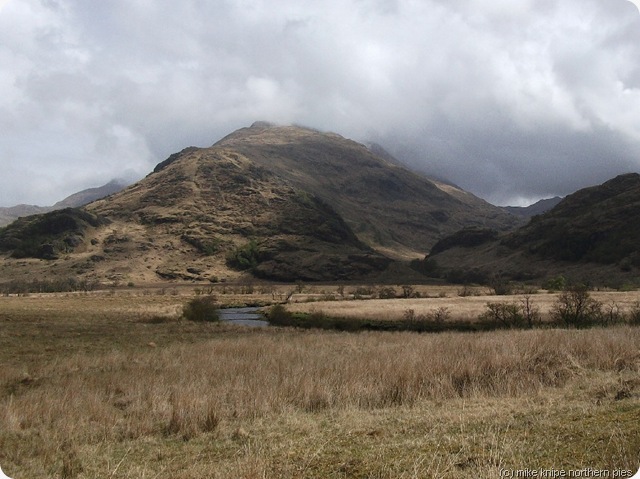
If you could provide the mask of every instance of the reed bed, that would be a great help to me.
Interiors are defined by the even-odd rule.
[[[422,400],[536,395],[542,388],[562,386],[571,378],[585,370],[615,371],[626,370],[637,372],[640,366],[640,329],[623,327],[607,330],[572,331],[558,330],[495,332],[475,335],[453,334],[428,335],[363,333],[359,334],[315,333],[288,335],[266,335],[228,338],[190,345],[177,345],[134,353],[114,352],[96,356],[80,354],[50,362],[26,372],[14,367],[4,368],[0,374],[0,384],[4,392],[1,404],[0,429],[16,433],[37,430],[58,439],[64,438],[90,442],[147,436],[177,434],[187,437],[214,430],[219,422],[239,418],[254,418],[296,410],[311,411],[346,409],[372,409],[415,404]]]

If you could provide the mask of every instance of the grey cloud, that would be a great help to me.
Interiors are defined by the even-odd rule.
[[[172,153],[189,145],[206,146],[233,130],[259,119],[300,124],[334,131],[361,141],[374,140],[426,172],[447,178],[481,196],[500,203],[565,193],[638,167],[640,156],[640,14],[627,0],[521,0],[434,0],[419,2],[404,0],[329,0],[323,3],[280,0],[150,2],[115,0],[108,2],[13,0],[0,13],[0,61],[11,68],[0,72],[0,165],[5,173],[0,180],[0,205],[21,202],[49,203],[82,187],[98,185],[128,168],[143,174]]]

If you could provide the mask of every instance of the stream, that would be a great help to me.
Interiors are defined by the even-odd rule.
[[[227,321],[234,324],[255,327],[264,327],[269,325],[269,324],[265,317],[260,311],[260,307],[243,307],[239,308],[225,308],[219,310],[219,316],[221,321]]]

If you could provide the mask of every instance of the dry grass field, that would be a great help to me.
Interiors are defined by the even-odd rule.
[[[186,288],[175,294],[143,294],[137,290],[79,295],[39,295],[0,298],[0,465],[11,478],[495,478],[503,471],[527,468],[637,470],[640,462],[640,328],[625,326],[579,330],[554,329],[432,334],[364,332],[347,333],[279,328],[246,328],[225,324],[180,322],[181,306],[194,292]],[[393,300],[402,311],[413,300]],[[223,302],[239,302],[240,296],[220,297]],[[361,308],[370,303],[380,311],[379,302],[359,301]],[[274,292],[265,293],[261,299],[268,300]]]
[[[314,301],[307,301],[307,297],[300,295],[300,301],[286,306],[288,311],[295,312],[321,312],[328,316],[364,319],[373,318],[392,321],[401,319],[407,310],[413,310],[416,315],[423,315],[434,312],[440,308],[447,308],[452,319],[468,321],[473,321],[486,311],[488,302],[511,302],[520,303],[526,295],[521,294],[498,296],[489,294],[487,288],[477,288],[470,296],[459,296],[460,288],[444,287],[437,288],[431,287],[425,291],[430,297],[399,299],[372,299],[364,301],[322,301],[322,295],[316,295]],[[590,293],[591,297],[603,303],[605,309],[610,305],[616,305],[621,312],[628,312],[640,298],[640,292],[636,291],[625,292],[598,291]],[[528,295],[531,304],[538,308],[544,318],[548,316],[549,311],[557,300],[559,294],[542,292]]]

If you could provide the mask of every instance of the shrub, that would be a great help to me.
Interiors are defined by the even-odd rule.
[[[602,308],[602,303],[592,298],[591,297],[586,286],[582,285],[577,285],[561,293],[556,303],[552,308],[551,313],[551,317],[558,322],[563,323],[568,326],[572,326],[577,328],[586,327],[602,320],[603,315]]]
[[[528,326],[530,328],[539,323],[541,319],[540,311],[538,307],[533,305],[530,297],[527,293],[521,301],[520,307],[524,320]]]
[[[477,294],[475,290],[471,287],[467,285],[464,285],[463,288],[458,291],[458,296],[463,297],[476,296]]]
[[[276,304],[270,308],[267,314],[267,318],[271,324],[281,326],[287,326],[293,324],[293,318],[291,313],[281,304]]]
[[[353,298],[356,299],[362,299],[365,297],[371,297],[374,293],[373,287],[361,286],[357,287],[353,293]]]
[[[601,322],[605,325],[610,325],[617,324],[623,322],[624,318],[624,314],[620,310],[619,305],[614,301],[602,306]]]
[[[495,295],[511,295],[513,292],[513,286],[509,280],[499,275],[495,275],[497,276],[492,277],[489,282],[489,286],[494,290]]]
[[[629,312],[629,314],[628,319],[630,324],[640,326],[640,301],[636,301],[632,306]]]
[[[561,291],[565,289],[566,285],[566,280],[564,276],[560,275],[558,276],[547,280],[543,286],[543,288],[549,291]]]
[[[87,279],[65,278],[60,278],[53,280],[35,280],[31,281],[15,280],[5,283],[0,283],[0,294],[15,294],[38,293],[65,292],[81,291],[85,292],[95,290],[99,285],[99,283],[86,280]]]
[[[408,285],[403,285],[402,288],[403,292],[402,293],[402,297],[405,298],[410,298],[415,294],[414,289],[412,286]]]
[[[521,307],[515,303],[508,303],[504,302],[500,303],[494,302],[488,302],[487,305],[488,310],[480,316],[480,320],[489,322],[501,324],[507,327],[520,327],[524,324],[525,320]]]
[[[378,294],[379,299],[391,299],[396,297],[396,290],[392,287],[383,287],[379,289]]]
[[[229,266],[239,270],[252,270],[257,267],[261,259],[261,252],[259,247],[255,240],[251,240],[245,245],[235,248],[227,257],[227,262]]]
[[[430,313],[429,314],[429,318],[437,323],[442,323],[449,319],[450,317],[450,313],[449,308],[445,307],[439,307],[434,311]]]
[[[530,328],[539,323],[541,318],[539,308],[534,306],[529,296],[525,295],[519,304],[514,302],[510,303],[502,302],[503,303],[491,302],[487,303],[488,310],[480,316],[480,320],[492,323],[499,324],[509,328],[522,327],[526,326]]]
[[[201,296],[193,299],[184,305],[183,310],[183,317],[189,321],[202,322],[211,322],[219,320],[219,307],[215,296]]]
[[[407,322],[411,322],[416,320],[416,317],[415,310],[411,309],[406,309],[403,313],[403,320]]]

